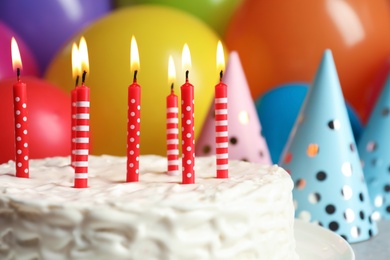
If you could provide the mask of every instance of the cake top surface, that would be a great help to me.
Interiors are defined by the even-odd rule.
[[[240,161],[229,161],[229,179],[216,179],[215,174],[215,157],[197,157],[195,164],[195,184],[181,184],[181,176],[170,176],[166,173],[167,161],[164,157],[153,155],[144,155],[140,157],[140,171],[139,182],[126,183],[126,157],[104,156],[89,156],[89,187],[82,189],[73,188],[74,169],[69,166],[69,157],[56,157],[37,160],[30,160],[30,178],[26,179],[15,177],[15,165],[13,161],[0,165],[0,197],[10,199],[18,202],[44,206],[61,204],[75,207],[98,206],[103,204],[138,206],[143,208],[154,205],[182,207],[184,209],[189,206],[187,202],[191,202],[191,207],[206,206],[214,207],[216,203],[233,202],[241,203],[243,199],[250,197],[262,187],[277,182],[285,182],[285,188],[291,191],[293,184],[289,174],[276,165],[267,166]],[[279,191],[270,189],[270,193]]]

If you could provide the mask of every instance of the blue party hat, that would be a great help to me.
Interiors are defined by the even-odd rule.
[[[368,188],[369,193],[374,210],[373,217],[375,220],[381,218],[390,219],[390,160],[389,156],[390,150],[390,83],[390,74],[372,112],[367,125],[358,144],[358,150],[363,164],[363,168]]]
[[[290,172],[295,185],[293,193],[296,210],[296,217],[324,226],[344,237],[350,243],[362,241],[368,239],[377,233],[377,228],[371,217],[372,211],[367,188],[348,117],[346,108],[332,54],[330,50],[325,50],[314,81],[309,90],[281,158],[280,165]]]

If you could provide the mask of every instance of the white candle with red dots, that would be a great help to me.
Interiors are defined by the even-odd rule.
[[[15,144],[16,152],[15,161],[16,173],[16,177],[25,178],[29,178],[29,158],[28,135],[28,125],[27,121],[28,117],[27,101],[26,84],[20,80],[20,72],[22,68],[22,63],[18,46],[16,41],[12,36],[11,43],[11,48],[13,68],[17,73],[17,82],[13,86],[14,109],[15,131]]]
[[[171,83],[171,93],[167,96],[166,101],[166,131],[167,145],[167,173],[170,175],[179,175],[179,130],[178,126],[179,120],[178,115],[179,111],[178,106],[178,98],[174,91],[174,83],[176,75],[174,62],[172,56],[169,56],[168,69],[168,82]]]
[[[79,78],[81,71],[81,64],[80,57],[77,45],[76,43],[73,43],[72,50],[72,75],[75,80],[75,87],[71,92],[71,166],[74,167],[75,155],[76,146],[75,148],[76,129],[76,111],[77,93],[76,89],[78,85]]]
[[[133,82],[128,88],[128,114],[127,137],[127,171],[126,182],[137,182],[139,179],[140,137],[140,114],[141,110],[140,106],[141,96],[141,88],[137,81],[137,74],[139,67],[139,57],[137,45],[134,35],[133,37],[132,35],[130,51],[131,69],[134,73]]]
[[[191,61],[190,52],[187,44],[185,44],[183,49],[182,58],[183,68],[185,71],[186,82],[181,86],[181,110],[182,116],[181,121],[182,131],[181,129],[182,149],[182,184],[191,184],[195,183],[195,173],[194,169],[195,163],[195,152],[194,123],[194,86],[189,83],[189,69],[191,66]]]
[[[89,70],[89,63],[87,45],[83,36],[80,41],[79,52],[82,70],[83,68],[82,82],[81,86],[76,87],[75,118],[75,133],[74,166],[75,171],[74,182],[74,188],[88,188],[88,164],[90,137],[90,88],[85,85],[86,74]]]
[[[222,44],[219,40],[217,48],[217,67],[220,71],[220,81],[215,87],[215,98],[214,102],[215,110],[215,125],[216,157],[216,172],[217,178],[228,178],[228,104],[227,85],[222,82],[223,73],[224,65],[225,65],[224,58],[224,54]]]

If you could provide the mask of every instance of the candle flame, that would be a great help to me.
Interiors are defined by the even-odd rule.
[[[131,41],[130,52],[130,71],[133,72],[140,69],[140,65],[138,49],[137,43],[135,38],[133,34]]]
[[[170,54],[169,58],[168,67],[168,83],[171,84],[169,85],[174,84],[174,83],[176,79],[176,74],[175,65],[172,57]]]
[[[186,42],[183,48],[182,55],[182,67],[184,71],[191,69],[191,57],[189,48]]]
[[[81,62],[80,57],[79,50],[76,43],[73,43],[72,48],[72,58],[71,56],[72,62],[72,75],[74,79],[78,76],[80,76],[81,70]]]
[[[218,41],[217,50],[216,58],[217,70],[218,72],[223,71],[224,71],[225,67],[225,63],[223,47],[221,41]]]
[[[12,63],[13,69],[15,72],[18,68],[21,69],[22,69],[22,62],[19,50],[18,45],[14,37],[12,37],[11,42],[11,47]]]
[[[89,73],[89,63],[88,50],[86,41],[84,37],[81,37],[78,50],[79,54],[79,58],[81,65],[81,70],[86,72]]]

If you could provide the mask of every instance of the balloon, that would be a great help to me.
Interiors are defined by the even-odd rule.
[[[244,0],[199,0],[195,1],[191,0],[116,0],[115,3],[119,7],[137,4],[158,4],[177,8],[193,15],[199,18],[211,27],[218,33],[221,35],[223,35],[226,29],[227,25],[236,9]]]
[[[280,158],[279,158],[288,139],[291,130],[294,125],[299,112],[307,92],[309,86],[305,83],[288,83],[276,87],[273,89],[267,92],[255,101],[257,111],[262,127],[262,132],[267,142],[271,157],[274,163],[278,163]],[[347,104],[347,109],[353,133],[356,141],[358,141],[363,129],[361,121],[349,104]]]
[[[367,101],[363,97],[368,96],[370,91],[367,86],[377,70],[385,60],[390,51],[390,15],[387,0],[369,1],[358,1],[350,0],[340,1],[318,0],[284,1],[246,0],[233,16],[232,20],[228,27],[225,40],[228,47],[239,52],[246,73],[253,97],[256,98],[274,86],[290,82],[310,82],[313,78],[323,52],[327,47],[332,50],[345,98],[356,110],[362,119],[366,120]]]
[[[121,9],[98,21],[80,33],[85,36],[88,46],[91,71],[87,79],[86,84],[91,87],[91,134],[94,139],[93,144],[95,154],[107,154],[124,155],[126,150],[127,94],[127,89],[133,77],[130,72],[130,41],[133,34],[138,44],[140,63],[140,69],[138,73],[138,82],[141,86],[141,154],[165,154],[166,146],[166,97],[170,92],[170,86],[168,82],[168,59],[171,54],[176,64],[177,79],[175,85],[175,93],[180,97],[180,90],[179,86],[185,82],[185,73],[181,68],[181,54],[183,46],[187,42],[191,53],[192,65],[189,76],[189,80],[195,87],[195,129],[196,137],[207,114],[214,92],[214,87],[220,77],[216,67],[216,50],[218,37],[210,28],[194,17],[172,8],[148,5],[131,7]],[[69,42],[55,58],[50,66],[46,75],[47,79],[69,91],[74,84],[71,75],[71,45],[73,41],[78,41],[81,37],[77,36]]]
[[[44,71],[52,58],[60,47],[75,33],[94,20],[109,12],[111,8],[110,0],[72,0],[68,1],[58,0],[42,0],[38,1],[22,0],[15,0],[11,1],[0,1],[0,19],[16,31],[25,41],[30,46],[36,57],[42,72]]]
[[[12,63],[11,50],[11,38],[14,36],[18,44],[23,66],[22,73],[24,75],[35,76],[39,75],[39,70],[35,58],[27,46],[19,36],[3,23],[0,20],[0,80],[9,77],[15,77],[17,73],[13,71]]]
[[[28,128],[30,153],[29,157],[32,159],[54,156],[65,156],[70,154],[70,131],[70,97],[62,90],[46,81],[32,77],[25,77],[21,76],[22,81],[26,83],[27,87]],[[15,139],[14,134],[13,85],[16,81],[16,75],[14,79],[9,78],[0,81],[0,124],[1,128],[0,135],[0,141],[1,145],[0,154],[0,164],[15,159],[15,152],[14,143]]]

